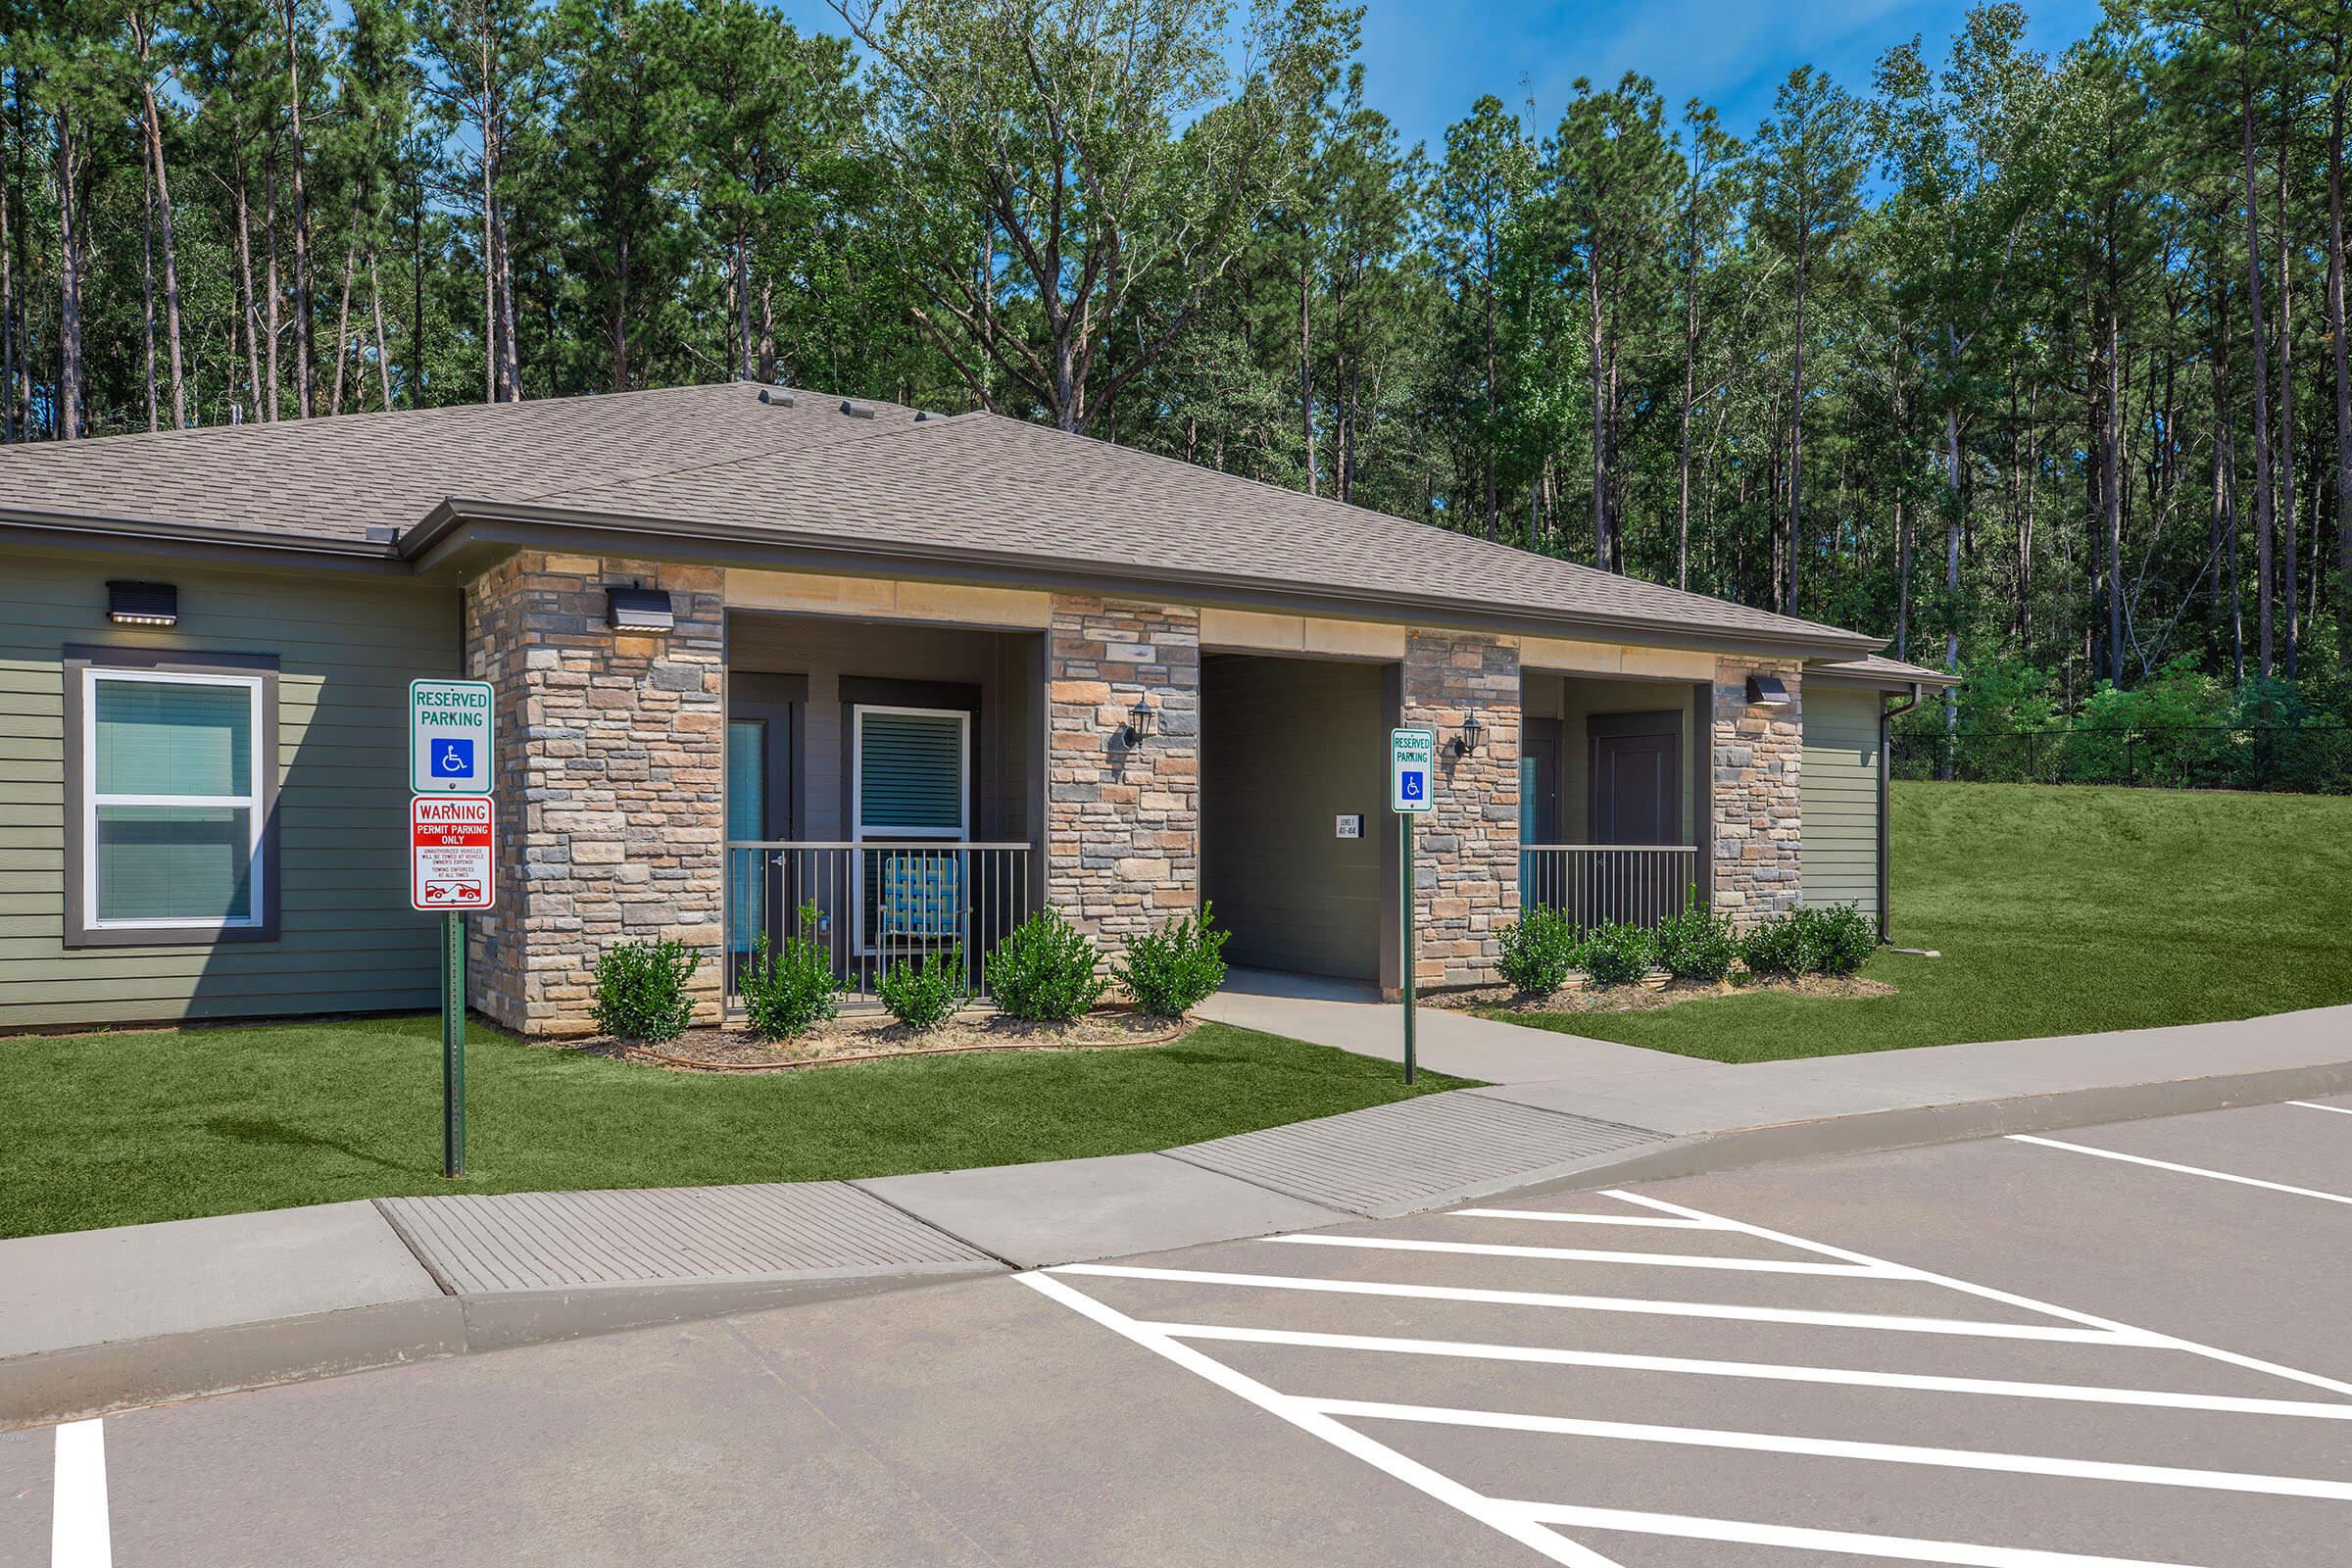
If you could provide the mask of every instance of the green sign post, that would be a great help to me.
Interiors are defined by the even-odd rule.
[[[444,1177],[454,1179],[465,1174],[465,1139],[466,925],[464,915],[453,911],[443,913],[442,965],[443,980],[442,1016],[444,1103]]]
[[[1402,1008],[1403,1081],[1409,1086],[1416,1081],[1415,999],[1416,979],[1415,936],[1416,914],[1414,856],[1414,817],[1433,809],[1436,750],[1436,732],[1417,728],[1392,729],[1392,809],[1397,815],[1400,853],[1399,920]]]

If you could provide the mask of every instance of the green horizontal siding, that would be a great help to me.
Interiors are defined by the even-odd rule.
[[[1801,837],[1803,901],[1811,906],[1852,905],[1875,915],[1879,908],[1877,880],[1879,701],[1877,693],[1810,685],[1802,693]]]
[[[407,908],[405,686],[413,676],[459,674],[460,598],[454,585],[312,574],[242,573],[171,562],[33,555],[16,558],[0,587],[0,1029],[431,1006],[437,998],[437,923]],[[67,644],[277,655],[279,938],[272,942],[68,950],[63,946],[65,788],[63,649]],[[106,617],[106,579],[124,576],[176,582],[182,620],[171,630],[113,627]]]

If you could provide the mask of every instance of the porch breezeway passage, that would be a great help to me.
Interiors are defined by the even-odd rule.
[[[876,1002],[881,975],[894,963],[960,952],[966,986],[978,997],[987,996],[985,957],[1034,908],[1031,845],[1023,843],[901,842],[735,842],[727,844],[724,992],[728,1012],[737,1011],[744,973],[757,955],[774,955],[790,938],[811,942],[826,955],[851,1003]]]

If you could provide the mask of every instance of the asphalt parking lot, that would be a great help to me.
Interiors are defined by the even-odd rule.
[[[1534,1199],[380,1372],[0,1437],[0,1563],[491,1562],[1158,1563],[1565,1563],[1643,1568],[1910,1562],[2041,1568],[2164,1564],[2236,1568],[2352,1563],[2352,1097],[1840,1158]]]

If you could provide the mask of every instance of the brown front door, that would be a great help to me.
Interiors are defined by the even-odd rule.
[[[1657,733],[1607,733],[1596,720],[1592,744],[1592,836],[1593,843],[1659,846],[1679,843],[1681,836],[1678,739],[1667,716],[1668,729]]]

